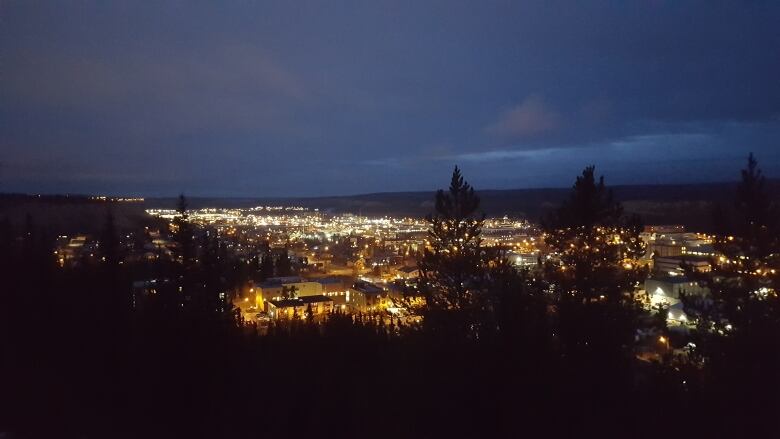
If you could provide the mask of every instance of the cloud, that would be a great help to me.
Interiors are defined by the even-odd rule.
[[[559,128],[561,120],[560,114],[549,106],[542,97],[535,95],[531,95],[518,105],[503,113],[498,120],[487,128],[488,133],[497,137],[505,139],[521,139],[535,137]]]
[[[576,2],[562,11],[550,2],[471,2],[435,0],[428,2],[394,2],[392,7],[355,7],[352,3],[242,2],[142,3],[85,2],[76,8],[55,3],[5,2],[0,48],[0,161],[5,163],[0,187],[60,191],[67,180],[80,191],[103,192],[109,182],[116,190],[261,195],[339,193],[437,187],[455,162],[467,166],[469,179],[490,186],[565,184],[586,165],[609,166],[625,180],[651,175],[667,178],[668,160],[691,164],[677,179],[718,178],[726,174],[712,160],[726,160],[740,166],[747,151],[755,151],[768,175],[780,175],[779,57],[767,56],[779,47],[780,2]]]
[[[529,157],[532,153],[527,151],[513,150],[492,150],[492,151],[473,153],[468,153],[462,154],[452,157],[455,161],[476,162],[485,162],[500,161],[521,159]]]
[[[683,132],[673,133],[662,133],[624,136],[609,140],[592,141],[535,148],[528,148],[521,146],[517,146],[510,148],[499,148],[476,152],[466,152],[439,158],[443,160],[453,160],[457,162],[487,163],[494,162],[507,162],[520,160],[539,159],[559,154],[570,154],[569,149],[578,148],[581,155],[583,150],[598,151],[609,153],[630,154],[634,157],[642,157],[646,160],[659,160],[657,154],[662,148],[673,149],[679,152],[686,149],[698,151],[714,141],[713,136],[707,133],[691,132]]]
[[[649,152],[651,156],[657,152],[662,146],[678,148],[686,148],[700,147],[705,145],[709,142],[713,142],[713,136],[705,133],[693,133],[663,133],[639,135],[630,136],[610,142],[610,146],[627,150],[633,150],[638,153],[641,152]]]
[[[32,52],[15,59],[4,72],[4,86],[0,96],[36,112],[65,110],[87,115],[114,116],[125,124],[142,126],[145,130],[189,132],[213,129],[228,130],[279,129],[292,107],[304,105],[310,93],[300,78],[268,52],[259,47],[231,42],[211,43],[197,50],[181,49],[171,53],[161,51],[148,54],[130,53],[120,57],[103,54],[80,54],[75,50],[55,54]]]

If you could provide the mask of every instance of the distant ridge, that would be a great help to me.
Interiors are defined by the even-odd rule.
[[[732,204],[737,182],[660,185],[621,185],[612,187],[615,197],[623,203],[627,212],[641,215],[645,223],[679,223],[698,230],[709,230],[711,225],[712,208],[715,203]],[[188,197],[190,208],[216,207],[233,208],[272,205],[299,206],[331,213],[351,213],[372,216],[423,216],[433,211],[434,191],[375,193],[341,196],[307,197]],[[519,216],[535,222],[563,201],[569,192],[569,188],[528,188],[530,189],[477,190],[482,201],[481,209],[488,216]],[[55,210],[59,216],[86,214],[89,210],[92,223],[102,224],[101,217],[105,211],[105,203],[95,203],[85,195],[74,195],[66,196],[50,195],[0,194],[0,218],[7,216],[17,221],[27,212],[46,212],[43,206],[59,206]],[[135,223],[143,214],[142,209],[155,208],[175,208],[176,197],[161,198],[147,198],[145,202],[117,206],[117,213],[131,215]],[[771,179],[766,181],[770,192],[775,200],[780,202],[780,179]],[[69,203],[74,205],[73,214],[67,214],[65,208]],[[84,204],[92,205],[88,210]]]
[[[712,183],[660,185],[625,185],[611,186],[615,197],[622,202],[628,212],[640,214],[646,223],[679,223],[698,228],[709,228],[713,203],[732,203],[737,182]],[[195,197],[189,199],[191,207],[248,207],[260,205],[295,205],[332,213],[351,213],[374,216],[391,215],[422,216],[432,212],[435,191],[418,191],[414,192],[398,192],[376,193],[342,196],[310,197],[205,198]],[[481,208],[487,216],[521,216],[535,221],[562,202],[569,192],[570,188],[528,188],[530,189],[476,190],[482,201]],[[147,207],[171,207],[175,205],[175,198],[155,198],[146,200]],[[767,180],[768,188],[776,201],[780,201],[780,179]]]

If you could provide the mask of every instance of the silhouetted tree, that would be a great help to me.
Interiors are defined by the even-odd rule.
[[[117,319],[125,319],[132,306],[132,296],[127,284],[123,279],[123,272],[121,264],[123,255],[119,233],[117,229],[113,212],[109,209],[106,213],[105,223],[99,239],[99,252],[102,262],[100,269],[101,279],[101,286],[100,299],[106,302],[112,318]]]
[[[268,252],[262,256],[262,259],[260,265],[259,272],[260,280],[265,280],[274,276],[274,261],[272,256]]]
[[[275,264],[275,268],[276,276],[281,277],[291,276],[293,273],[291,261],[285,247],[285,251],[279,255],[276,259]]]
[[[120,259],[120,242],[119,233],[116,227],[114,214],[111,210],[107,210],[106,215],[105,222],[100,239],[100,251],[103,261],[110,267],[114,267],[118,266]]]
[[[314,318],[314,314],[312,308],[311,303],[308,303],[305,312],[305,318],[307,323],[309,324],[313,323]]]
[[[175,251],[176,258],[179,265],[172,274],[175,280],[177,287],[177,293],[173,295],[166,294],[168,299],[175,299],[175,301],[186,307],[192,302],[194,297],[198,296],[198,285],[195,271],[196,249],[193,227],[188,220],[187,209],[188,205],[184,194],[180,194],[177,204],[177,214],[173,221],[174,235],[174,240],[176,244]],[[195,304],[196,309],[201,304]]]
[[[636,217],[626,218],[621,205],[615,201],[610,190],[606,188],[603,177],[595,178],[594,167],[590,166],[576,180],[568,199],[544,221],[545,241],[553,252],[545,265],[545,275],[554,293],[559,343],[563,353],[580,361],[597,361],[610,366],[609,373],[626,369],[626,363],[631,357],[641,310],[639,303],[634,300],[633,293],[638,283],[646,274],[646,268],[638,266],[637,260],[645,251],[639,236],[642,227]]]
[[[4,278],[10,267],[12,258],[14,251],[14,230],[9,218],[3,217],[0,221],[0,274]]]
[[[544,222],[545,242],[553,251],[554,259],[547,264],[549,277],[564,291],[582,301],[605,299],[609,301],[622,301],[626,293],[633,292],[636,282],[644,277],[645,269],[636,265],[636,260],[644,254],[645,247],[639,236],[642,230],[641,221],[635,216],[625,218],[621,204],[615,201],[610,190],[605,187],[603,175],[597,183],[594,174],[595,167],[586,168],[577,179],[569,197],[558,210],[552,213]]]
[[[552,344],[550,320],[547,312],[550,301],[544,290],[541,278],[527,269],[519,269],[513,266],[505,259],[499,259],[494,261],[489,269],[490,290],[496,301],[496,321],[501,333],[501,338],[514,350],[523,350],[524,355],[535,356],[537,361],[543,361],[539,356],[548,354]]]
[[[194,263],[195,257],[195,246],[192,227],[188,220],[188,214],[187,212],[188,204],[184,194],[180,194],[177,204],[177,215],[173,221],[175,229],[174,236],[177,247],[178,260],[186,267],[190,266]]]
[[[714,245],[721,257],[712,260],[712,272],[703,274],[690,272],[708,287],[710,294],[702,296],[684,295],[685,312],[697,323],[693,338],[698,356],[705,366],[708,390],[713,393],[710,402],[722,401],[721,409],[730,412],[733,401],[741,401],[739,409],[756,415],[780,408],[776,395],[780,387],[777,371],[780,366],[780,299],[778,295],[780,275],[780,212],[776,204],[772,203],[766,188],[765,179],[752,153],[748,159],[747,168],[742,170],[741,181],[737,188],[734,208],[730,215],[725,212],[717,217],[719,234]]]
[[[466,337],[479,338],[481,332],[495,329],[490,317],[493,304],[485,283],[487,264],[482,252],[480,235],[484,216],[477,214],[479,199],[472,188],[463,178],[459,169],[455,166],[448,191],[439,190],[436,195],[435,213],[426,217],[429,224],[428,245],[418,263],[420,270],[419,288],[424,297],[424,304],[421,308],[424,326],[429,332],[445,334],[456,339]]]
[[[282,297],[285,299],[293,299],[297,298],[297,293],[298,289],[295,285],[292,285],[288,286],[283,286],[282,289]]]

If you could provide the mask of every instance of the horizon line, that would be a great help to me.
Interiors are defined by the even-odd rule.
[[[210,198],[233,199],[307,199],[340,198],[380,195],[434,193],[443,188],[438,189],[367,192],[347,194],[310,195],[189,195],[185,192],[169,195],[151,195],[120,193],[79,193],[57,192],[8,192],[0,191],[0,196],[23,196],[34,197],[38,196],[57,197],[99,197],[126,198],[163,199],[177,198],[182,193],[189,199],[205,199]],[[675,186],[688,186],[730,184],[738,183],[738,179],[724,180],[686,183],[644,183],[607,185],[609,189],[629,187],[652,187]],[[571,185],[564,186],[549,186],[531,187],[475,189],[475,193],[486,192],[502,192],[536,190],[557,190],[570,189]],[[766,181],[780,181],[780,177],[766,177]]]

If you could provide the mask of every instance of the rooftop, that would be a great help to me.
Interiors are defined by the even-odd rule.
[[[710,263],[710,256],[702,256],[696,255],[684,254],[677,256],[660,256],[656,255],[655,257],[657,261],[670,262],[677,261],[691,263]]]
[[[680,284],[696,282],[687,277],[683,276],[652,276],[647,279],[647,281],[655,281],[667,283],[672,284]]]
[[[365,294],[380,294],[384,293],[384,289],[372,283],[364,281],[359,281],[354,284],[352,288],[356,290]]]
[[[315,295],[311,296],[306,296],[298,298],[293,299],[271,300],[268,302],[278,308],[284,308],[304,306],[309,304],[316,303],[332,302],[332,299],[327,297],[323,295]]]
[[[269,278],[262,282],[258,285],[262,288],[278,287],[283,285],[303,282],[304,280],[300,277],[294,276],[289,277],[279,277]]]
[[[320,278],[316,278],[308,279],[308,281],[312,282],[316,282],[324,285],[329,284],[338,284],[343,282],[341,278],[335,277],[324,277]]]

